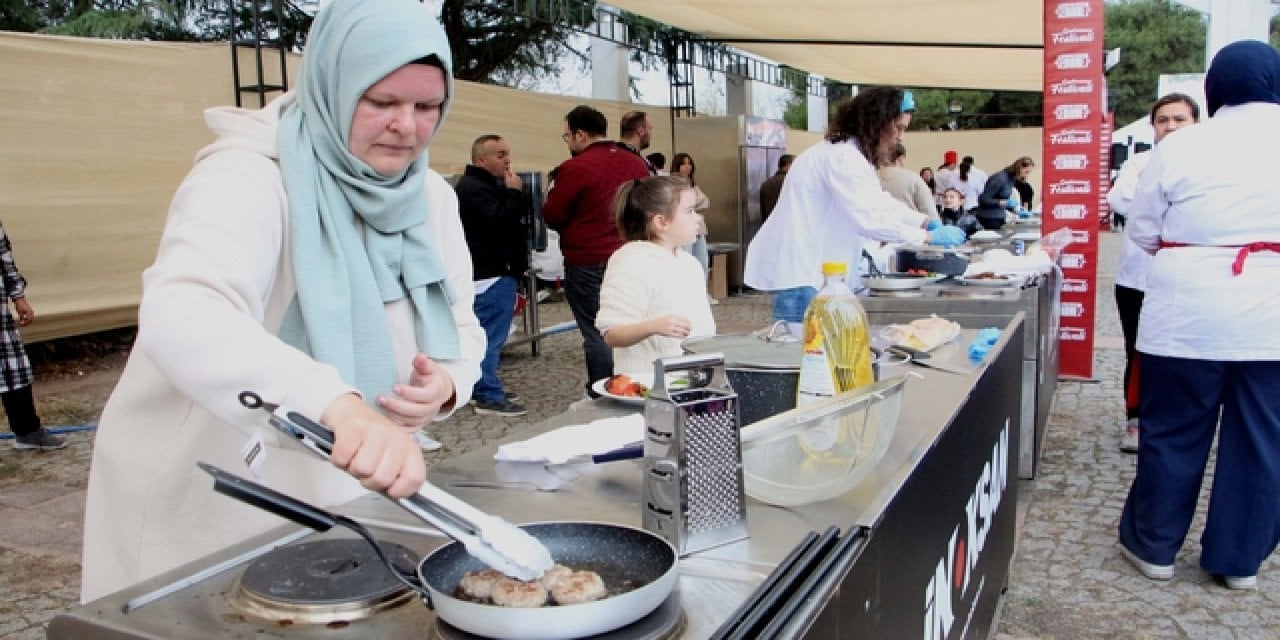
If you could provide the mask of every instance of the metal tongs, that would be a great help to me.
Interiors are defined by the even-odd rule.
[[[416,494],[400,499],[388,497],[415,516],[435,527],[464,546],[468,553],[493,568],[516,579],[527,581],[537,579],[554,564],[548,549],[531,534],[497,516],[486,513],[429,483],[424,483]],[[334,441],[332,431],[297,412],[263,400],[255,392],[245,391],[239,395],[240,404],[251,409],[263,409],[270,414],[269,423],[323,459],[330,460]]]

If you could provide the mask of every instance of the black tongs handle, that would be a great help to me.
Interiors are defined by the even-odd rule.
[[[334,441],[333,433],[322,425],[295,411],[287,410],[282,418],[277,413],[278,405],[266,402],[257,394],[251,391],[245,391],[239,394],[239,400],[244,407],[252,409],[265,409],[270,415],[269,421],[279,429],[291,434],[305,445],[316,450],[327,458],[332,452]]]

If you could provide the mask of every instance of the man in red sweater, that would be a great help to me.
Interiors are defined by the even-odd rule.
[[[618,186],[628,181],[649,176],[650,172],[643,158],[622,148],[607,138],[607,119],[600,111],[581,104],[566,115],[563,137],[573,157],[554,169],[552,186],[543,205],[542,214],[547,224],[560,234],[560,248],[564,258],[565,270],[564,292],[582,336],[587,372],[586,392],[593,397],[591,382],[613,375],[612,352],[595,326],[601,284],[609,257],[625,242],[617,227],[612,207],[613,198]]]

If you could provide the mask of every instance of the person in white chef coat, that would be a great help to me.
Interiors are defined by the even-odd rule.
[[[1151,256],[1126,237],[1122,242],[1121,258],[1115,277],[1115,298],[1124,341],[1126,359],[1123,379],[1126,419],[1120,450],[1137,454],[1140,428],[1136,345],[1138,322],[1150,264]],[[1199,121],[1201,111],[1193,98],[1181,93],[1170,93],[1160,98],[1151,108],[1150,121],[1154,129],[1154,140],[1157,145],[1170,133]],[[1129,213],[1140,175],[1151,157],[1151,153],[1139,153],[1125,161],[1107,195],[1107,201],[1114,212]]]
[[[1215,55],[1204,80],[1208,121],[1167,137],[1152,152],[1133,199],[1127,233],[1138,246],[1154,255],[1140,317],[1137,342],[1141,372],[1141,433],[1136,473],[1119,521],[1119,539],[1123,555],[1146,577],[1164,581],[1174,576],[1176,559],[1193,519],[1205,469],[1216,435],[1217,454],[1198,564],[1230,589],[1257,589],[1257,570],[1280,542],[1280,208],[1280,180],[1276,179],[1274,157],[1280,146],[1280,54],[1268,44],[1250,40],[1228,44]]]
[[[88,486],[81,598],[87,602],[202,557],[282,523],[279,518],[214,492],[211,479],[196,468],[198,460],[244,474],[242,447],[266,452],[255,474],[265,485],[309,502],[332,506],[376,489],[397,497],[413,494],[425,480],[424,456],[411,435],[468,402],[486,341],[474,314],[471,266],[452,188],[427,165],[425,150],[438,128],[452,94],[450,49],[440,23],[416,0],[334,0],[319,12],[311,30],[296,89],[257,111],[214,107],[204,115],[217,140],[202,150],[173,198],[155,263],[145,271],[137,343],[99,422]],[[318,420],[335,433],[332,464],[318,459],[266,426],[267,413],[239,405],[244,390]]]
[[[959,246],[966,238],[959,228],[942,226],[937,217],[913,210],[883,190],[875,169],[886,164],[892,147],[899,144],[915,110],[912,94],[899,88],[884,86],[864,90],[839,109],[824,139],[798,155],[791,166],[774,209],[750,243],[746,257],[744,281],[748,286],[772,293],[774,319],[798,324],[822,282],[821,263],[832,261],[845,262],[852,269],[861,257],[863,243],[869,241]]]

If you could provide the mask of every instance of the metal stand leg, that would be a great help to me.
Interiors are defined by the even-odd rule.
[[[526,336],[537,336],[540,331],[539,320],[538,281],[536,272],[532,269],[525,272],[525,286],[528,299],[522,315],[523,328]],[[535,357],[539,356],[539,340],[534,339],[530,341],[532,355]]]

